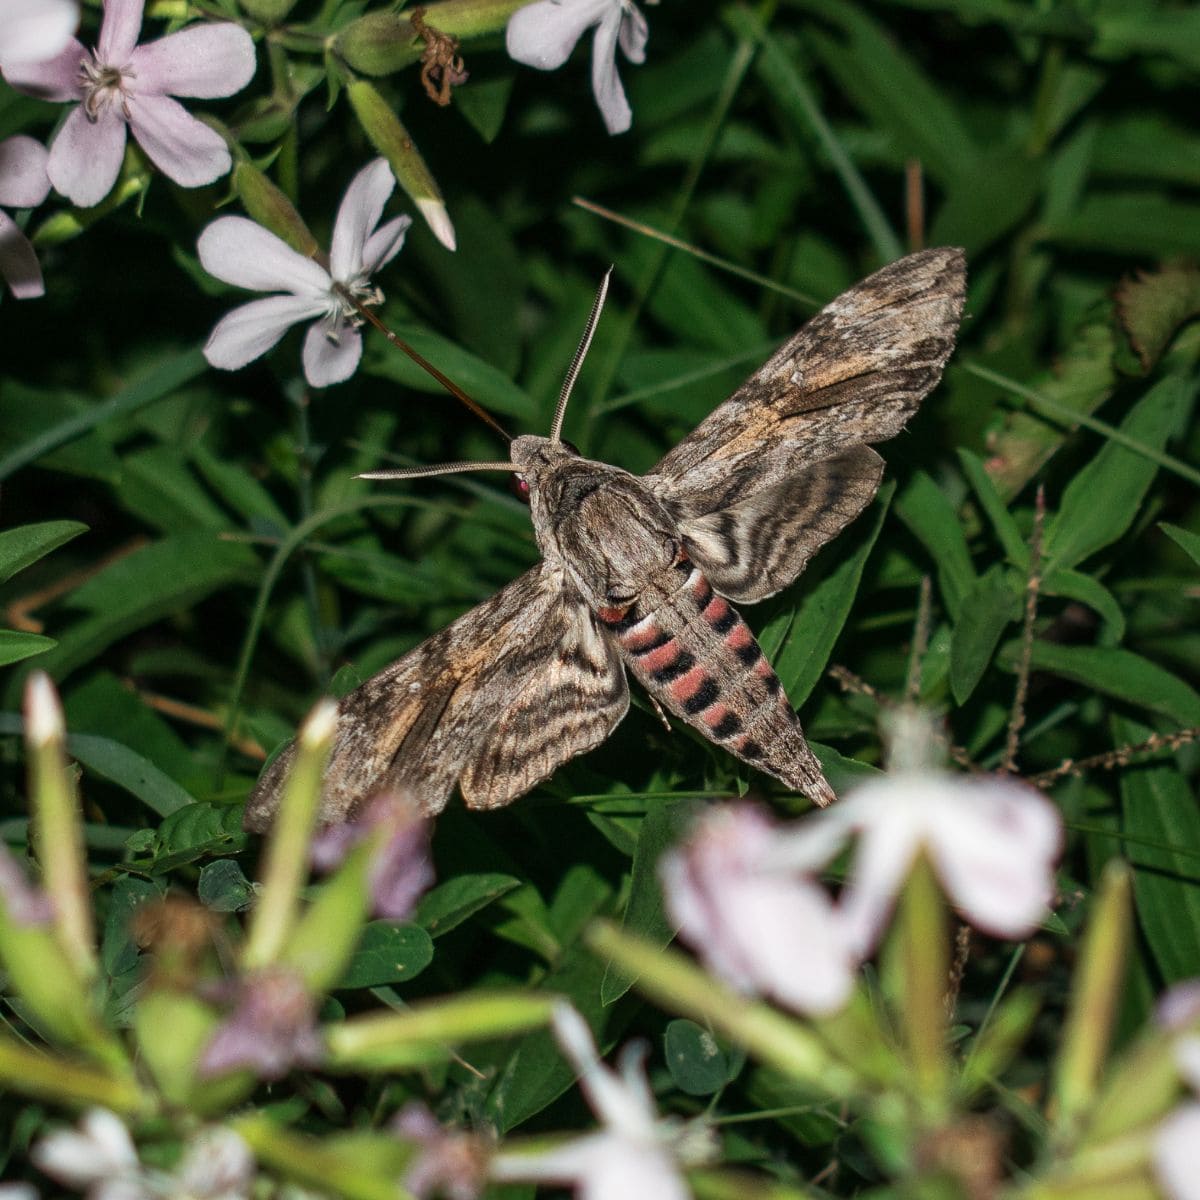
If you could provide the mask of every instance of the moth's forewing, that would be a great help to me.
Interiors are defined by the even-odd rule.
[[[460,776],[469,801],[483,808],[507,803],[549,775],[562,762],[602,741],[627,710],[628,689],[619,659],[595,628],[594,621],[578,603],[568,604],[561,578],[541,563],[347,695],[340,703],[336,736],[324,780],[319,820],[326,823],[348,820],[366,800],[382,790],[405,787],[415,795],[425,813],[441,811]],[[247,804],[245,828],[261,832],[273,821],[292,754],[290,745],[261,777]],[[540,718],[530,719],[529,703],[541,708]]]

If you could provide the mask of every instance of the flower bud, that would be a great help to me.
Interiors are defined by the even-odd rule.
[[[261,171],[248,161],[243,160],[237,163],[233,173],[234,186],[249,216],[282,239],[285,243],[307,257],[315,257],[319,250],[318,243],[301,216],[284,193]]]

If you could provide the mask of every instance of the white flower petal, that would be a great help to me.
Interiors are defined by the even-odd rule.
[[[381,219],[385,203],[394,189],[395,179],[385,158],[377,158],[356,174],[342,199],[334,224],[330,253],[330,273],[338,282],[347,283],[363,275],[364,246]]]
[[[32,244],[7,214],[0,212],[0,275],[16,299],[36,298],[44,294],[43,276]]]
[[[663,1148],[625,1144],[613,1145],[611,1152],[595,1164],[587,1175],[580,1179],[579,1200],[629,1200],[636,1197],[652,1198],[656,1200],[689,1200],[691,1194],[675,1161]]]
[[[620,13],[620,0],[540,0],[520,9],[510,18],[506,31],[506,48],[511,58],[525,65],[544,70],[553,70],[563,65],[581,36],[589,27],[599,23],[608,12]]]
[[[234,309],[220,320],[211,333],[204,349],[205,358],[212,366],[227,370],[239,369],[267,352],[279,341],[290,326],[318,315],[325,309],[315,298],[280,295],[251,302]]]
[[[509,1151],[501,1151],[494,1156],[489,1165],[489,1177],[498,1182],[528,1182],[571,1183],[586,1177],[606,1161],[616,1148],[624,1145],[623,1140],[606,1133],[593,1133],[571,1140],[538,1154]]]
[[[139,92],[128,98],[129,123],[139,144],[154,164],[169,178],[182,187],[198,187],[215,181],[231,169],[232,161],[228,147],[220,134],[194,117],[176,101],[164,95],[144,95]]]
[[[329,304],[330,276],[319,264],[295,251],[272,233],[248,218],[231,216],[219,218],[208,225],[198,239],[197,247],[201,263],[209,274],[228,283],[256,291],[286,290],[322,302],[314,312],[323,311]]]
[[[644,62],[646,45],[648,38],[648,25],[645,17],[635,5],[631,4],[623,14],[620,29],[619,44],[626,57],[632,62],[639,64]]]
[[[594,95],[609,134],[626,132],[632,124],[632,113],[619,78],[616,62],[616,50],[621,21],[620,9],[613,13],[606,13],[595,34],[592,55],[592,82]]]
[[[0,142],[0,204],[23,208],[35,207],[45,199],[51,186],[47,172],[48,153],[41,143],[26,135],[15,135]]]
[[[325,387],[348,380],[354,373],[361,359],[362,343],[361,333],[347,322],[340,321],[337,331],[337,341],[332,340],[327,334],[325,322],[316,322],[308,331],[305,337],[302,355],[305,376],[312,387]]]
[[[198,23],[136,48],[131,57],[131,68],[136,80],[136,90],[139,95],[156,94],[190,97],[215,98],[233,95],[249,83],[256,70],[255,48],[252,37],[237,24],[225,23]]]
[[[1174,1047],[1174,1058],[1180,1073],[1195,1090],[1200,1091],[1200,1036],[1190,1035],[1179,1039]]]
[[[1200,978],[1191,978],[1174,984],[1158,997],[1155,1006],[1154,1018],[1160,1025],[1169,1030],[1178,1032],[1187,1029],[1200,1017]]]
[[[867,831],[860,838],[847,882],[839,898],[837,908],[845,934],[858,955],[866,957],[878,943],[900,890],[912,865],[919,846],[919,833],[897,821],[881,820],[878,826]]]
[[[118,106],[108,106],[94,123],[89,121],[81,105],[70,112],[51,145],[47,166],[47,173],[54,188],[78,207],[92,207],[105,198],[111,190],[120,172],[126,140],[126,125]]]
[[[126,66],[137,43],[141,28],[145,0],[104,0],[104,13],[97,46],[97,59],[103,64],[120,68]]]
[[[1156,1173],[1169,1200],[1200,1200],[1200,1104],[1186,1104],[1177,1108],[1159,1125],[1154,1143],[1153,1160]]]
[[[53,59],[67,47],[78,24],[79,10],[74,0],[0,0],[0,63],[6,65],[22,63],[38,63]]]
[[[78,1130],[62,1130],[42,1138],[32,1149],[31,1159],[40,1170],[57,1181],[71,1187],[82,1188],[137,1169],[139,1165],[135,1148],[123,1122],[107,1109],[91,1109],[80,1121]]]
[[[47,101],[64,102],[78,99],[83,95],[79,80],[81,63],[90,56],[80,42],[69,37],[66,47],[53,58],[39,61],[14,61],[7,59],[0,60],[0,67],[7,82],[18,91]]]
[[[362,270],[365,276],[369,277],[390,261],[403,246],[408,228],[412,225],[412,218],[402,214],[383,225],[368,238],[362,254]]]

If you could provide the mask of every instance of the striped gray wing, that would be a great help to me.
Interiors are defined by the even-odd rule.
[[[423,811],[432,815],[443,808],[457,782],[473,808],[505,805],[537,784],[563,762],[603,742],[628,708],[628,687],[618,655],[583,604],[565,585],[561,573],[541,563],[344,697],[339,704],[337,734],[325,774],[319,820],[326,823],[351,819],[365,801],[382,790],[405,788],[413,792]],[[245,828],[260,832],[271,824],[293,755],[290,745],[268,767],[248,800]]]
[[[874,273],[826,306],[781,347],[771,359],[654,467],[645,481],[681,518],[705,516],[794,478],[802,470],[854,447],[886,440],[898,433],[939,379],[955,342],[965,291],[965,258],[958,248],[941,248],[912,254]]]

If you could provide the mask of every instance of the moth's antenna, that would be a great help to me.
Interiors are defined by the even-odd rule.
[[[593,338],[596,327],[603,308],[613,267],[609,266],[603,277],[583,334],[563,383],[552,423],[549,439],[553,444],[560,441],[561,430],[565,417],[566,408],[574,385]]]
[[[458,473],[492,470],[510,472],[514,469],[512,462],[472,462],[466,461],[360,473],[356,478],[370,480],[389,480],[410,479]]]
[[[353,307],[362,319],[371,324],[391,343],[407,355],[446,389],[452,395],[508,442],[514,440],[491,415],[457,385],[384,324],[378,316],[340,283],[335,283],[334,288],[339,296]]]

